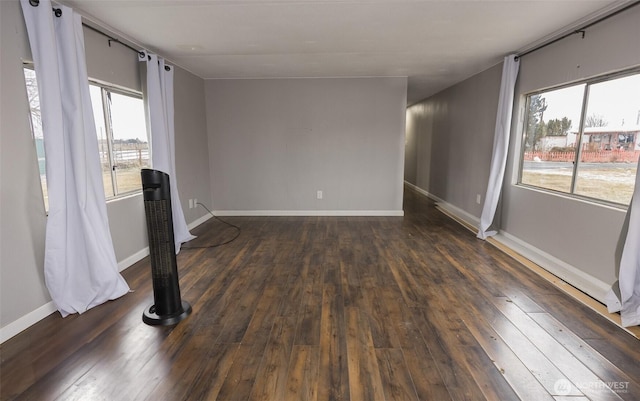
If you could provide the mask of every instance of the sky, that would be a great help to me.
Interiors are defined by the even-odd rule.
[[[144,105],[142,99],[127,96],[112,92],[111,97],[111,114],[114,139],[139,139],[143,142],[148,142],[146,129]],[[99,138],[104,136],[105,128],[101,98],[101,92],[99,87],[91,85],[90,88],[91,98],[94,111],[94,117]]]
[[[592,84],[589,88],[589,101],[587,107],[587,116],[594,114],[600,115],[608,122],[608,126],[614,127],[639,125],[638,121],[640,109],[640,73],[618,79]],[[577,131],[579,122],[585,83],[557,90],[543,93],[548,105],[543,117],[545,122],[557,118],[568,117],[572,122],[571,130]]]

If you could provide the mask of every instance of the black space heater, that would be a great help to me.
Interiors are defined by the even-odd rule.
[[[154,304],[143,311],[143,322],[150,325],[175,325],[189,315],[192,309],[189,303],[181,300],[178,277],[172,215],[169,180],[169,175],[161,171],[149,169],[141,169],[141,175],[148,236],[154,298]]]

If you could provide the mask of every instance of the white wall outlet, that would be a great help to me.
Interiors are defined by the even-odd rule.
[[[189,199],[189,209],[193,209],[194,205],[194,201],[193,199]]]
[[[476,202],[477,204],[481,204],[481,195],[479,194],[477,194],[476,198]]]
[[[323,191],[321,190],[317,190],[316,196],[318,200],[324,199],[323,198]]]
[[[194,208],[197,208],[198,204],[198,202],[197,198],[194,198],[193,203]]]

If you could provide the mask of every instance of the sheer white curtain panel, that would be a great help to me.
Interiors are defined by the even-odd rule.
[[[174,91],[173,87],[174,67],[165,64],[165,60],[152,53],[144,52],[141,56],[146,64],[146,89],[145,94],[151,142],[152,167],[169,175],[170,181],[171,204],[176,254],[180,251],[181,244],[196,238],[189,232],[180,201],[175,163],[175,138],[174,115]]]
[[[623,246],[619,262],[618,280],[606,296],[606,301],[609,312],[620,312],[622,326],[627,327],[640,325],[640,159],[639,161],[636,176],[634,193],[627,212],[620,239]]]
[[[68,7],[60,6],[62,13],[60,17],[54,16],[50,0],[41,0],[39,6],[31,6],[28,0],[21,0],[36,72],[42,117],[49,202],[49,214],[47,219],[44,270],[46,284],[54,303],[63,317],[73,313],[81,313],[93,307],[126,294],[130,289],[119,272],[109,228],[96,133],[89,91],[81,17]]]
[[[484,240],[488,237],[496,234],[497,230],[489,230],[494,220],[499,200],[501,195],[507,159],[512,115],[515,85],[517,79],[519,68],[519,61],[516,55],[510,55],[505,58],[503,63],[502,78],[499,97],[493,148],[489,179],[485,196],[477,237]]]

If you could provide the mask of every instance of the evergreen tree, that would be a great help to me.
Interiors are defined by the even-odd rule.
[[[543,120],[544,111],[547,109],[546,99],[539,94],[538,95],[534,95],[529,98],[529,103],[527,119],[527,124],[525,145],[527,150],[536,150],[540,138],[546,135],[546,127]]]
[[[546,134],[550,136],[566,136],[568,133],[568,131],[571,127],[572,123],[573,122],[566,117],[561,118],[563,119],[554,119],[549,121],[546,125]]]

